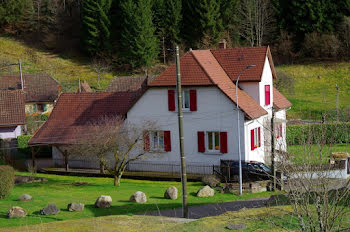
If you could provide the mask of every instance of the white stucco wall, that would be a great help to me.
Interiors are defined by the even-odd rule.
[[[284,151],[287,151],[286,138],[286,111],[287,110],[283,109],[276,112],[275,111],[275,116],[277,124],[282,123],[282,137],[276,138],[275,150],[276,149]]]
[[[10,127],[0,127],[0,138],[3,139],[9,139],[16,138],[22,134],[21,126],[19,124],[18,126]]]
[[[184,130],[186,162],[189,164],[216,165],[220,164],[220,159],[237,160],[238,156],[237,123],[237,115],[236,106],[216,87],[199,87],[190,89],[197,89],[197,111],[193,112],[184,112]],[[157,129],[162,130],[167,130],[171,131],[171,144],[172,148],[171,152],[166,152],[158,157],[148,159],[148,161],[163,163],[180,163],[178,137],[178,121],[177,112],[172,112],[168,111],[168,97],[167,95],[168,89],[164,88],[154,88],[148,90],[138,102],[133,107],[128,113],[127,118],[128,122],[134,124],[142,124],[146,121],[156,122]],[[222,154],[215,154],[207,152],[203,153],[198,152],[197,131],[226,131],[228,140],[228,153]],[[244,115],[240,110],[241,143],[242,157],[245,158],[244,141]]]

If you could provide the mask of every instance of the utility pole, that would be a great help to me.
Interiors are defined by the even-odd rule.
[[[273,191],[276,191],[277,186],[276,181],[276,175],[275,158],[275,145],[274,124],[274,120],[275,114],[274,107],[272,107],[271,127],[271,164],[273,176]]]
[[[163,53],[163,63],[166,64],[166,59],[165,44],[165,38],[163,35],[162,39]]]
[[[79,83],[78,92],[81,93],[81,81],[79,76]]]
[[[179,47],[176,44],[176,71],[177,87],[178,113],[179,135],[180,146],[181,168],[181,177],[183,196],[183,216],[184,218],[188,218],[188,213],[187,192],[187,181],[186,166],[185,162],[184,145],[183,123],[182,101],[181,77],[180,68],[180,66]]]
[[[24,89],[24,82],[22,72],[22,66],[21,61],[19,58],[18,62],[20,74],[21,86],[23,92]]]
[[[339,86],[340,85],[336,84],[337,93],[336,104],[336,108],[337,118],[337,122],[339,122]]]

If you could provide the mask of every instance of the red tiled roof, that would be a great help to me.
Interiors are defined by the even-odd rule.
[[[194,56],[213,82],[227,97],[236,104],[236,86],[224,71],[218,62],[213,55],[209,50],[196,50],[192,52]],[[248,118],[253,119],[257,118],[268,113],[253,99],[245,92],[242,90],[238,89],[238,96],[239,106],[246,114]]]
[[[277,110],[284,109],[288,108],[292,106],[292,103],[286,98],[275,88],[273,88],[273,100],[274,106]]]
[[[113,93],[109,92],[100,92],[96,93],[63,93],[59,98],[49,118],[35,134],[30,141],[30,144],[75,144],[79,139],[83,138],[84,134],[89,133],[91,123],[105,116],[119,116],[124,117],[128,111],[136,101],[138,99],[139,95],[134,92]]]
[[[191,52],[189,52],[180,58],[180,63],[181,79],[182,85],[213,85],[213,83],[207,74],[199,64],[197,60],[196,60]],[[176,68],[175,64],[173,64],[151,82],[150,81],[149,86],[172,86],[176,85],[176,78],[175,74],[176,72]]]
[[[18,90],[12,90],[14,91],[6,90],[0,90],[0,126],[11,125],[18,125],[25,124],[25,110],[24,95],[22,91]]]
[[[240,71],[248,65],[256,65],[256,67],[247,70],[241,75],[240,80],[241,82],[246,81],[261,81],[261,77],[262,75],[266,57],[268,57],[274,78],[276,77],[273,63],[269,47],[268,46],[264,47],[251,47],[243,48],[225,49],[211,50],[214,56],[221,66],[225,71],[230,78],[235,81]]]
[[[136,91],[143,87],[147,85],[146,81],[147,77],[145,76],[122,76],[120,77],[115,77],[110,83],[106,90],[106,91],[111,92],[121,92]]]
[[[25,99],[25,102],[52,102],[57,99],[59,92],[61,87],[60,84],[49,75],[47,74],[23,74]],[[21,89],[21,82],[20,75],[19,74],[15,75],[4,75],[0,77],[0,90],[12,90]]]

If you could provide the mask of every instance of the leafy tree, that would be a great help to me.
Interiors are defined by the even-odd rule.
[[[109,17],[109,11],[111,7],[112,1],[110,0],[84,0],[82,8],[82,27],[83,33],[82,37],[84,49],[91,54],[96,54],[102,51],[107,49],[109,45],[110,33],[110,27],[111,25]]]
[[[153,62],[157,57],[158,53],[158,43],[157,38],[155,34],[155,28],[152,21],[151,0],[127,0],[121,3],[122,16],[123,20],[123,27],[121,33],[121,45],[123,49],[123,54],[127,62],[132,65],[132,68],[144,68],[146,72]]]

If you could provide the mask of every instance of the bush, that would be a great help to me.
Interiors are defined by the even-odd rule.
[[[18,136],[17,138],[18,150],[22,153],[30,156],[31,154],[31,149],[32,148],[28,147],[28,143],[29,141],[32,137],[32,135],[21,135],[23,136]]]
[[[334,144],[337,143],[350,143],[350,123],[348,122],[346,123],[338,123],[316,124],[309,124],[287,125],[287,144],[290,145],[317,144],[318,143]]]
[[[5,165],[0,165],[0,180],[1,178],[0,185],[0,198],[2,199],[10,195],[12,190],[14,186],[15,178],[15,174],[14,170],[11,166]]]
[[[305,38],[303,45],[303,49],[306,56],[318,59],[336,58],[339,52],[341,44],[340,42],[335,35],[331,34],[321,34],[314,32],[306,35]]]
[[[284,91],[289,93],[290,94],[294,94],[294,81],[293,77],[290,76],[286,73],[278,69],[277,68],[276,73],[277,77],[275,81],[274,82],[274,86],[280,91]]]

